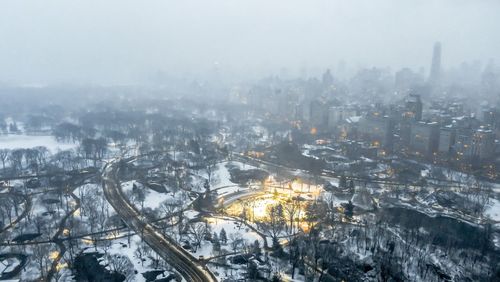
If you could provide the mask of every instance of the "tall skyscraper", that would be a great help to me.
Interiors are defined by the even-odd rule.
[[[421,121],[422,117],[423,105],[421,100],[420,95],[414,94],[410,94],[406,101],[405,106],[405,111],[403,115],[405,118],[409,118],[414,120],[417,121]]]
[[[428,83],[429,83],[429,85],[433,91],[437,88],[438,88],[440,84],[441,66],[441,43],[437,41],[434,45],[432,58],[431,67]]]
[[[334,80],[330,70],[331,69],[327,69],[325,73],[323,74],[322,79],[322,83],[324,87],[330,87],[333,83]]]

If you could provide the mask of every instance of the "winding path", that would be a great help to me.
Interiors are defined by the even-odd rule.
[[[59,237],[63,234],[68,218],[74,215],[74,214],[80,207],[80,199],[74,194],[74,190],[78,187],[84,184],[87,179],[88,178],[84,177],[77,182],[67,186],[69,187],[63,191],[72,197],[76,204],[62,219],[59,224],[58,230],[55,234],[50,240],[55,243],[58,247],[59,251],[56,257],[52,262],[50,269],[47,274],[46,280],[50,282],[58,271],[57,268],[67,249],[64,244],[64,240]]]
[[[199,261],[177,244],[174,240],[169,237],[161,235],[152,225],[148,223],[136,208],[130,204],[124,195],[118,178],[119,166],[120,162],[115,160],[105,166],[102,174],[104,195],[108,201],[125,223],[138,234],[142,237],[142,238],[149,246],[178,272],[181,274],[186,281],[203,282],[213,282],[217,281],[216,277],[203,265]]]
[[[32,202],[31,198],[26,195],[18,193],[13,193],[9,195],[6,196],[18,196],[23,198],[25,203],[24,208],[20,216],[19,216],[14,220],[0,230],[0,234],[11,228],[26,217],[31,210],[32,208]]]

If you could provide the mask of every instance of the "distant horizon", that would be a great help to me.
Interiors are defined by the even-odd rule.
[[[442,69],[458,68],[462,62],[481,62],[484,66],[491,60],[500,62],[500,21],[495,13],[500,10],[500,2],[491,0],[479,1],[405,1],[385,0],[369,2],[358,0],[346,2],[317,0],[308,2],[296,1],[238,1],[216,0],[209,3],[194,1],[150,1],[137,10],[137,1],[72,1],[50,0],[46,1],[1,1],[0,9],[0,82],[19,84],[142,84],[150,82],[160,73],[177,78],[189,77],[210,80],[238,81],[278,74],[283,70],[293,76],[305,71],[315,76],[319,69],[335,69],[343,61],[351,71],[363,67],[373,67],[397,69],[404,67],[429,70],[434,42],[441,41],[443,50]]]
[[[356,66],[350,66],[347,62],[343,61],[344,65],[344,69],[340,70],[338,66],[310,67],[312,68],[297,67],[293,69],[285,68],[279,68],[274,71],[253,73],[247,75],[236,72],[226,74],[209,72],[195,74],[175,75],[162,70],[158,70],[144,73],[136,76],[136,80],[120,81],[80,81],[76,80],[46,81],[9,81],[0,79],[0,87],[40,88],[49,87],[64,87],[68,86],[85,87],[111,87],[161,85],[169,81],[204,82],[224,83],[228,86],[235,83],[248,82],[253,82],[272,77],[280,78],[285,80],[292,79],[303,79],[320,78],[323,73],[330,70],[335,79],[348,80],[362,70],[376,69],[386,71],[391,75],[395,75],[399,71],[408,69],[421,76],[427,80],[430,71],[431,59],[428,64],[429,65],[418,67],[403,66],[399,68],[395,68],[388,66],[379,66],[375,65],[369,66],[360,65]],[[491,67],[496,71],[500,70],[500,64],[493,60],[489,60],[485,62],[477,61],[464,61],[454,66],[442,65],[441,71],[444,73],[453,72],[459,70],[464,66],[469,67],[474,67],[482,72]]]

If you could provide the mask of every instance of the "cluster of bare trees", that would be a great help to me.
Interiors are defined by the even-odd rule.
[[[18,133],[19,131],[19,129],[16,122],[15,121],[11,123],[8,124],[5,120],[4,118],[0,117],[0,133],[6,133],[4,134],[13,133]]]
[[[95,185],[86,185],[79,188],[80,193],[78,196],[80,200],[80,217],[86,217],[90,229],[90,233],[93,233],[104,230],[107,226],[107,222],[110,217],[109,205],[107,203],[102,191],[99,186]],[[91,235],[92,239],[97,239],[99,235]],[[93,240],[94,244],[97,240]],[[97,248],[97,245],[94,246]]]
[[[20,205],[23,201],[23,198],[16,194],[10,193],[5,193],[0,196],[0,215],[1,223],[0,228],[8,223],[12,223],[14,219],[20,215],[20,209],[21,211]]]
[[[498,257],[491,252],[491,227],[474,227],[448,218],[436,219],[417,218],[413,212],[391,211],[392,216],[380,218],[367,218],[359,224],[349,223],[341,223],[331,226],[323,222],[313,226],[307,234],[301,234],[293,238],[287,247],[289,262],[293,269],[298,268],[302,274],[311,279],[331,275],[340,279],[350,279],[361,280],[365,279],[386,281],[391,280],[417,280],[434,281],[441,280],[458,275],[464,279],[481,280],[489,280],[497,270]],[[436,264],[432,257],[440,256],[441,264]],[[356,260],[357,255],[368,258],[363,261]],[[475,237],[474,241],[467,240],[468,236]],[[455,265],[453,268],[443,266]],[[394,225],[396,218],[399,223]]]
[[[472,211],[472,214],[476,216],[481,216],[484,212],[489,201],[493,193],[492,187],[490,183],[475,179],[468,181],[463,185],[459,185],[461,191],[465,196],[468,203],[466,210]]]
[[[117,254],[108,254],[104,257],[108,263],[110,267],[111,271],[122,274],[126,277],[126,281],[130,281],[134,274],[134,266],[133,264],[128,257],[123,255]]]
[[[5,117],[1,112],[0,114],[0,133],[8,133],[8,126],[6,120],[5,122]]]
[[[159,212],[157,212],[167,218],[159,223],[162,228],[163,228],[165,234],[167,228],[168,228],[183,220],[178,218],[183,216],[182,209],[182,203],[179,201],[166,201],[162,203],[161,203]]]
[[[263,231],[266,235],[271,237],[273,244],[273,250],[279,253],[281,250],[281,246],[279,242],[279,237],[285,229],[286,225],[285,215],[282,204],[276,204],[278,205],[269,206],[267,211],[268,217],[267,219],[257,222],[259,229]]]
[[[211,241],[212,239],[212,235],[210,226],[205,222],[194,222],[188,224],[187,227],[186,233],[192,243],[192,247],[193,247],[195,252],[199,247],[201,247],[201,243],[205,240]]]
[[[86,138],[81,141],[79,149],[84,158],[92,160],[94,162],[94,166],[96,166],[97,161],[101,160],[105,155],[106,151],[107,153],[108,145],[107,140],[104,138],[100,138],[94,139],[90,138]]]
[[[308,202],[296,197],[287,200],[282,203],[275,204],[267,208],[267,217],[256,222],[259,229],[273,240],[273,245],[275,245],[281,236],[285,236],[292,238],[299,233],[303,232],[303,228],[310,229],[319,222],[324,222],[330,219],[333,220],[333,217],[328,214],[330,210],[334,214],[333,207],[328,207],[327,203],[319,199],[314,201]],[[247,218],[247,210],[245,207],[243,218]]]
[[[13,170],[18,171],[28,168],[34,171],[38,171],[40,167],[46,164],[49,156],[49,152],[47,148],[43,146],[39,146],[32,148],[22,148],[10,150],[11,149],[0,149],[0,161],[2,165],[3,170],[5,170],[7,164],[10,164]]]
[[[43,168],[49,165],[52,167],[57,167],[64,170],[70,170],[79,169],[86,166],[86,159],[92,160],[95,166],[97,162],[103,158],[107,150],[107,144],[105,139],[84,139],[78,151],[68,150],[60,151],[53,155],[51,155],[49,150],[43,146],[39,146],[32,148],[6,149],[0,149],[0,162],[4,172],[10,167],[15,174],[27,169],[37,173]]]
[[[36,263],[37,267],[40,272],[40,277],[46,277],[49,267],[50,269],[51,262],[47,254],[48,254],[50,250],[50,246],[47,244],[36,244],[32,246],[32,256],[34,260]]]
[[[65,150],[63,151],[57,152],[57,153],[53,155],[51,160],[53,165],[63,170],[73,170],[85,167],[85,165],[83,162],[83,158],[78,155],[75,151],[71,150]]]
[[[292,277],[294,277],[296,268],[300,268],[301,272],[307,276],[316,277],[321,274],[321,267],[318,261],[320,257],[320,243],[321,239],[320,235],[324,227],[328,227],[329,230],[335,226],[335,220],[339,218],[338,213],[334,206],[329,204],[321,199],[313,201],[305,201],[299,198],[290,198],[290,199],[268,207],[266,218],[256,222],[258,229],[265,235],[271,238],[272,242],[271,250],[274,257],[287,259],[289,264],[292,268]],[[285,251],[280,243],[280,238],[288,238],[288,243]],[[265,248],[267,248],[267,241],[265,241]],[[324,252],[324,254],[331,254],[331,252]]]
[[[56,139],[60,141],[71,142],[75,143],[80,141],[88,137],[93,137],[96,131],[92,128],[84,127],[73,123],[65,122],[58,125],[53,128],[52,133]]]

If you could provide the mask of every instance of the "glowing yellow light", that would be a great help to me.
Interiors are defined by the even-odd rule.
[[[56,267],[56,270],[59,271],[63,269],[68,267],[68,264],[66,263],[58,263]]]
[[[53,251],[49,254],[49,258],[53,260],[57,259],[58,255],[59,257],[59,252],[57,251]]]
[[[269,186],[275,182],[274,177],[271,175],[269,175],[264,181],[264,185]]]
[[[68,236],[70,234],[70,230],[66,228],[63,230],[63,235],[66,236]]]
[[[261,158],[265,155],[264,154],[263,152],[253,151],[248,151],[247,154],[248,156],[257,158]]]
[[[218,221],[214,218],[208,218],[206,219],[208,224],[214,224]]]
[[[266,199],[262,199],[254,203],[254,207],[252,209],[252,214],[254,219],[257,220],[263,220],[267,219],[269,207],[270,207],[277,204],[276,200],[272,198],[268,198]]]
[[[89,245],[93,243],[93,240],[91,238],[85,237],[83,239],[82,237],[82,242]]]
[[[342,129],[340,137],[343,139],[347,138],[348,135],[346,130],[344,129]]]
[[[281,202],[279,200],[271,196],[267,195],[267,196],[256,198],[251,200],[244,203],[236,203],[230,206],[226,211],[229,215],[238,216],[242,215],[244,211],[245,211],[250,220],[254,221],[263,221],[268,219],[268,208],[277,204]]]
[[[314,126],[313,129],[312,127],[310,132],[312,135],[316,135],[317,134],[317,130]]]

